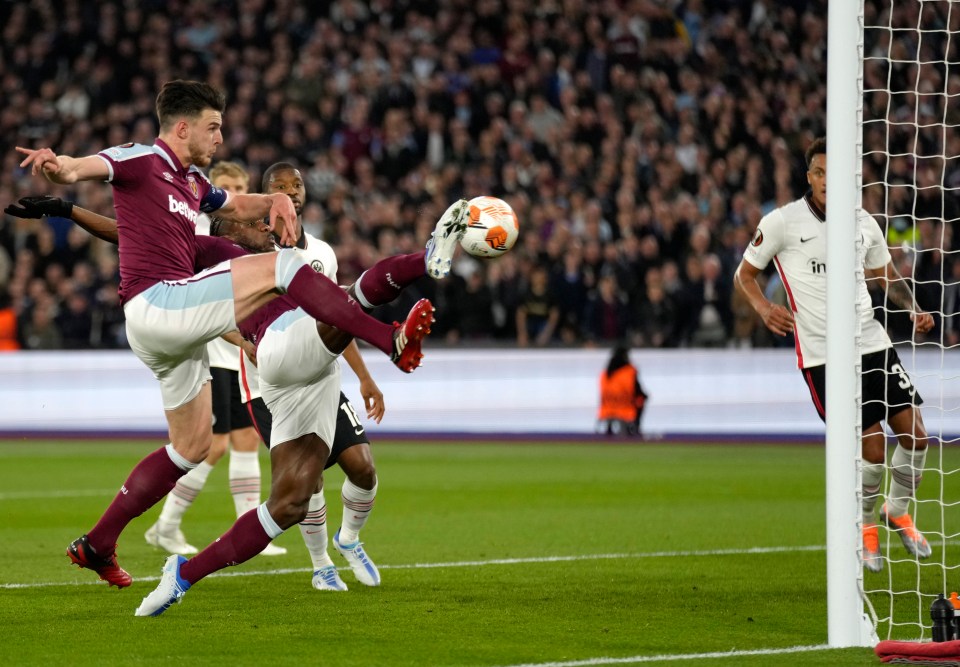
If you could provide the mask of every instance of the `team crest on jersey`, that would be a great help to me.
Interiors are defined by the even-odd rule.
[[[188,175],[187,180],[192,193],[194,195],[195,199],[199,199],[199,189],[195,179],[192,175]]]
[[[312,260],[310,265],[313,270],[318,273],[323,274],[324,272],[324,268],[322,262],[318,260]]]
[[[166,171],[165,170],[162,174],[162,175],[165,180],[172,183],[174,178],[173,175]]]
[[[762,230],[758,229],[752,242],[752,246],[756,247],[761,245],[763,241],[763,237]]]

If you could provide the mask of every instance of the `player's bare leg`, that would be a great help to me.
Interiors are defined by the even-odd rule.
[[[136,611],[136,616],[155,616],[161,614],[172,604],[179,601],[187,590],[200,579],[223,568],[245,562],[260,553],[266,545],[288,528],[301,522],[306,517],[311,497],[322,480],[322,473],[330,448],[315,434],[308,434],[275,446],[271,450],[272,480],[270,497],[265,503],[241,516],[227,532],[190,560],[176,554],[167,559],[159,585],[143,601]]]

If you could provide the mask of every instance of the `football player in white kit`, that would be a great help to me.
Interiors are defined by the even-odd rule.
[[[825,421],[826,303],[826,140],[822,138],[812,143],[806,153],[807,177],[811,190],[803,197],[764,215],[735,275],[735,283],[770,330],[781,337],[793,331],[798,363],[819,416]],[[899,440],[890,462],[890,485],[879,519],[898,534],[908,552],[922,560],[932,555],[929,543],[917,529],[907,508],[920,483],[928,444],[927,434],[919,407],[923,401],[908,376],[883,326],[875,319],[865,279],[859,283],[862,365],[862,463],[863,565],[874,572],[882,570],[878,529],[874,513],[883,477],[886,454],[886,435],[881,422],[886,422]],[[861,210],[856,221],[862,242],[864,276],[879,283],[893,304],[908,311],[918,333],[928,332],[935,325],[932,316],[919,308],[913,295],[895,268],[878,223],[872,216]],[[789,310],[766,299],[756,279],[772,260],[788,292]],[[846,219],[832,224],[850,224]]]

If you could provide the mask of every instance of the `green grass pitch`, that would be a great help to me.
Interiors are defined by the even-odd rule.
[[[276,540],[290,551],[286,556],[257,558],[198,583],[181,602],[157,619],[132,616],[141,598],[154,587],[165,555],[144,543],[143,533],[159,513],[159,505],[132,523],[120,538],[119,561],[136,578],[132,587],[117,591],[70,564],[63,551],[70,541],[93,525],[132,466],[159,442],[0,442],[0,541],[4,555],[0,579],[0,660],[9,665],[209,665],[468,666],[650,664],[707,665],[877,665],[871,649],[826,650],[824,460],[823,447],[804,445],[650,445],[597,443],[374,443],[380,487],[374,512],[362,536],[383,577],[380,588],[364,588],[343,568],[346,594],[312,590],[310,561],[296,529]],[[223,460],[183,522],[188,541],[201,547],[226,530],[234,518]],[[335,467],[325,476],[330,534],[339,526],[341,472]],[[810,649],[780,654],[791,646]],[[263,452],[265,480],[270,463]]]

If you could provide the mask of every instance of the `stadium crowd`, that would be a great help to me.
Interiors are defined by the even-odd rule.
[[[461,257],[452,277],[439,284],[425,279],[380,317],[400,320],[413,301],[427,295],[439,309],[435,340],[539,346],[627,343],[639,347],[779,345],[732,287],[732,275],[763,214],[806,191],[804,149],[825,130],[826,0],[539,0],[438,0],[230,1],[36,0],[30,3],[0,2],[0,93],[0,203],[35,194],[59,195],[105,215],[113,214],[108,186],[47,187],[20,168],[14,145],[51,147],[75,156],[131,140],[150,144],[156,132],[153,100],[162,83],[173,78],[202,79],[228,92],[223,142],[216,158],[242,163],[256,185],[264,168],[281,159],[300,165],[308,190],[303,226],[336,247],[343,285],[382,256],[421,249],[439,215],[453,199],[491,193],[511,202],[521,221],[521,237],[514,251],[493,263]],[[0,340],[0,345],[29,349],[125,347],[122,311],[117,307],[117,251],[60,219],[27,220],[5,215],[0,223]],[[937,251],[940,275],[960,275],[960,262],[951,262],[949,230],[955,211],[939,210],[928,225],[897,231],[915,248]],[[940,183],[960,180],[957,164],[931,164],[929,177]],[[889,203],[867,192],[864,202],[886,225]],[[920,253],[903,252],[901,271],[909,276]],[[885,165],[873,159],[864,180],[880,180]],[[765,287],[782,298],[782,287],[774,274]],[[911,164],[897,161],[898,174],[909,182]],[[915,18],[907,8],[893,20],[909,25]],[[867,81],[888,73],[868,63]],[[905,97],[895,103],[912,110],[914,101]],[[893,82],[911,74],[894,71]]]

